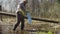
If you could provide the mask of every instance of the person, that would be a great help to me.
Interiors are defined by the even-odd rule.
[[[17,23],[15,25],[13,30],[15,31],[17,27],[20,23],[21,21],[21,30],[24,30],[24,24],[25,20],[24,22],[24,17],[26,13],[26,8],[27,0],[24,0],[18,4],[17,11],[16,10],[17,14]]]

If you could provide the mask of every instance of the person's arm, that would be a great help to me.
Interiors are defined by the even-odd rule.
[[[26,8],[22,2],[20,5],[20,8],[24,11],[26,11]]]
[[[16,13],[17,13],[20,6],[19,4],[17,7]]]

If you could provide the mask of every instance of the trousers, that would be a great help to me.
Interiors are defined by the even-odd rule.
[[[21,30],[24,30],[24,24],[25,20],[24,22],[24,16],[22,15],[18,12],[17,13],[17,23],[15,25],[13,30],[16,30],[17,26],[21,23]]]

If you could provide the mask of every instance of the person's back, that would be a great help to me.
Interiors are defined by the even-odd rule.
[[[25,16],[26,14],[26,7],[24,2],[20,2],[18,5],[16,13],[17,12],[18,12]]]

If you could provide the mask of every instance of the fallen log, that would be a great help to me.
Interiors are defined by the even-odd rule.
[[[59,21],[51,20],[39,18],[32,18],[32,20],[42,21],[46,22],[55,23],[57,23],[58,25]],[[1,12],[0,10],[0,15],[5,15],[9,16],[16,17],[16,14],[11,13]],[[27,19],[26,15],[25,18]]]

